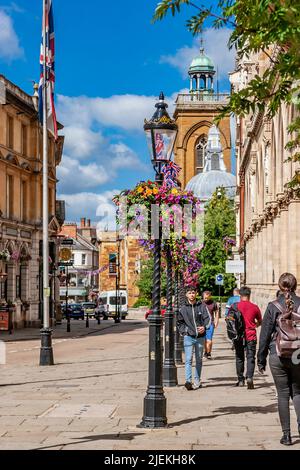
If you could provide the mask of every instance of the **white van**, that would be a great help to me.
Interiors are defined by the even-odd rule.
[[[116,313],[116,291],[102,291],[99,296],[99,300],[101,300],[102,306],[101,311],[102,309],[103,318],[106,319],[109,317],[115,317]],[[120,308],[121,318],[124,320],[128,314],[128,299],[126,290],[120,290]]]

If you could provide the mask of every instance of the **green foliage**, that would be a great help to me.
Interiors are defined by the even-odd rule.
[[[235,237],[236,229],[236,218],[235,216],[233,202],[228,199],[224,188],[220,190],[216,191],[207,207],[205,215],[205,225],[204,246],[199,258],[202,264],[202,268],[199,272],[199,278],[200,290],[210,289],[217,296],[219,287],[215,285],[215,276],[220,273],[225,273],[225,263],[230,253],[225,248],[224,241],[224,237]],[[225,274],[224,278],[224,285],[221,289],[221,294],[229,294],[235,286],[235,279],[233,275]]]
[[[151,304],[153,287],[153,271],[154,261],[152,256],[147,260],[142,262],[141,267],[141,272],[140,279],[136,282],[139,289],[140,294],[139,295],[139,299],[147,300],[149,305]],[[162,268],[161,285],[161,297],[166,296],[166,275],[164,270]]]
[[[145,307],[150,307],[151,303],[152,302],[148,299],[147,299],[140,297],[137,301],[133,306],[133,308],[137,308],[147,306]]]
[[[225,26],[233,29],[228,46],[237,50],[239,55],[248,57],[253,53],[262,51],[270,58],[270,66],[261,76],[255,75],[246,87],[238,92],[232,93],[227,106],[223,107],[215,122],[218,122],[229,113],[243,116],[249,112],[264,111],[269,117],[273,117],[278,111],[282,104],[294,104],[299,112],[300,105],[300,0],[223,0],[206,2],[209,6],[204,6],[200,3],[183,0],[164,0],[157,5],[153,20],[155,21],[163,19],[169,11],[174,15],[181,12],[181,6],[186,5],[198,12],[187,21],[187,27],[194,35],[202,32],[205,21],[209,18],[213,20],[213,27],[218,28]],[[300,141],[300,120],[298,116],[293,122],[289,128],[291,134],[291,140],[286,147],[291,153],[289,160],[300,161],[299,145]],[[299,179],[296,174],[292,181],[288,186],[300,189]]]

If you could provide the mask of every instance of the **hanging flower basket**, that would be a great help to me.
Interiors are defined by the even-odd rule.
[[[161,185],[156,182],[148,180],[147,182],[143,181],[137,184],[133,190],[123,190],[120,194],[115,196],[113,200],[117,207],[117,223],[125,222],[125,220],[120,220],[120,206],[122,198],[126,198],[127,208],[137,205],[142,206],[146,208],[148,219],[150,221],[151,213],[151,205],[161,205],[160,221],[170,220],[170,228],[174,227],[176,219],[176,211],[179,215],[186,205],[192,206],[193,219],[199,213],[203,211],[203,207],[201,201],[194,196],[193,192],[189,191],[183,191],[178,188],[170,188],[165,185]],[[126,227],[121,226],[121,231],[126,235],[128,226],[133,221],[141,223],[145,221],[145,212],[138,209],[133,213],[127,210],[126,218]]]
[[[10,261],[11,257],[11,256],[8,250],[6,249],[2,251],[0,251],[0,260],[6,262]]]
[[[13,260],[15,262],[19,262],[20,260],[21,255],[20,251],[16,250],[11,254],[11,260]]]

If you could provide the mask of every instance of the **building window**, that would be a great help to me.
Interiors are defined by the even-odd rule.
[[[27,217],[26,218],[27,202],[27,185],[26,181],[21,181],[21,187],[20,200],[21,198],[20,205],[20,215],[21,221],[26,221]]]
[[[8,148],[13,149],[14,147],[14,120],[12,116],[7,116],[7,144]]]
[[[86,254],[82,254],[82,263],[80,264],[85,265],[86,263]]]
[[[197,142],[195,150],[196,156],[195,154],[196,168],[196,174],[202,173],[205,165],[205,161],[207,144],[207,136],[203,135],[202,135]]]
[[[21,286],[20,277],[21,277],[19,273],[17,276],[16,274],[16,299],[21,299]]]
[[[27,155],[28,137],[28,129],[26,125],[22,125],[21,136],[21,150],[22,154],[26,156]]]
[[[7,218],[12,218],[14,214],[13,213],[13,176],[8,174],[7,179],[6,198],[6,208]]]
[[[110,254],[109,255],[109,274],[116,275],[117,273],[117,255],[112,253]]]
[[[211,162],[211,169],[214,170],[220,170],[220,167],[219,154],[215,153],[213,155],[212,153]]]

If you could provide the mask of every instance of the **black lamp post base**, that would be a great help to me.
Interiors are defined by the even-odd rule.
[[[175,365],[174,364],[166,365],[165,363],[163,370],[163,386],[166,387],[175,387],[178,385],[177,374],[177,369]]]
[[[162,397],[154,396],[146,396],[144,400],[144,415],[140,424],[139,427],[144,428],[163,428],[167,427],[166,406],[166,399],[162,393]]]
[[[46,328],[41,330],[41,339],[40,360],[40,366],[49,366],[54,365],[53,351],[52,344],[52,331],[50,328]]]

